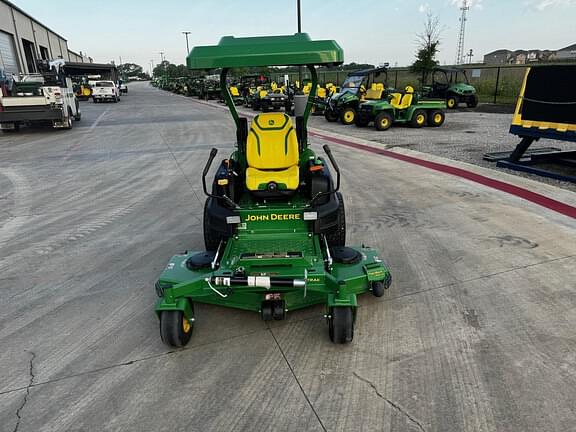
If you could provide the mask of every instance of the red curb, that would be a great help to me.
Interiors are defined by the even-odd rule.
[[[576,207],[570,205],[514,185],[459,168],[406,155],[353,142],[347,140],[329,136],[316,132],[309,131],[309,134],[327,141],[362,150],[399,160],[416,165],[469,180],[483,185],[518,197],[572,218],[576,218]]]

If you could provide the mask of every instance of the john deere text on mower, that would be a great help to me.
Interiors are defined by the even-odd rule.
[[[183,346],[190,340],[195,320],[193,302],[201,302],[259,312],[262,320],[283,319],[287,312],[316,304],[325,304],[330,338],[335,344],[352,341],[358,294],[369,292],[381,297],[391,281],[390,273],[377,251],[366,246],[345,247],[346,234],[344,200],[339,192],[340,172],[327,144],[324,149],[336,173],[335,182],[325,161],[313,152],[307,141],[307,124],[317,84],[315,65],[330,65],[343,63],[342,49],[334,40],[312,41],[306,33],[287,36],[243,38],[223,37],[217,46],[195,46],[186,60],[190,69],[222,69],[220,80],[221,88],[236,126],[237,145],[234,152],[220,163],[211,186],[207,187],[205,178],[217,153],[213,148],[202,175],[203,190],[208,197],[204,209],[204,236],[206,251],[181,253],[172,257],[156,284],[159,300],[156,306],[163,342],[173,346]],[[226,85],[229,68],[298,65],[307,67],[312,77],[313,85],[303,117],[296,117],[295,125],[286,113],[263,113],[255,116],[249,128],[247,119],[239,116]]]

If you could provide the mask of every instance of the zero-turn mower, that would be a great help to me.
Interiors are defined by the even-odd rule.
[[[206,251],[187,251],[173,256],[155,286],[160,298],[156,306],[162,340],[170,346],[185,346],[191,337],[195,320],[194,303],[206,303],[258,312],[263,320],[282,320],[291,311],[316,304],[325,304],[330,339],[335,343],[348,343],[353,337],[358,295],[369,292],[380,298],[391,283],[390,272],[376,250],[364,245],[345,247],[346,232],[344,200],[339,191],[341,180],[340,169],[326,144],[324,150],[336,174],[334,180],[326,160],[316,154],[307,141],[307,126],[317,83],[315,65],[333,65],[343,63],[343,49],[333,40],[312,41],[306,33],[287,36],[243,38],[224,37],[217,46],[196,46],[186,59],[189,69],[221,69],[220,86],[236,126],[236,147],[231,155],[220,162],[211,185],[206,185],[206,178],[218,149],[212,149],[202,174],[202,185],[207,198],[204,208],[204,240]],[[313,82],[304,115],[294,119],[281,112],[257,114],[248,126],[247,119],[239,116],[227,87],[226,78],[230,68],[303,65],[310,71]]]

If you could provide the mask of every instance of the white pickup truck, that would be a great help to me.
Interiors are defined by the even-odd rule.
[[[18,130],[22,124],[43,123],[50,123],[55,128],[71,129],[73,125],[73,120],[79,121],[82,117],[79,108],[79,104],[75,96],[70,78],[65,77],[62,67],[64,62],[55,61],[50,63],[46,62],[41,73],[21,75],[18,81],[14,82],[10,91],[7,95],[0,92],[0,128],[3,132]]]
[[[120,93],[118,88],[116,84],[112,81],[95,81],[92,88],[92,98],[94,103],[105,101],[111,101],[115,103],[120,102]]]

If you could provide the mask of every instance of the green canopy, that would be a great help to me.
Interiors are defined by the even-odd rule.
[[[187,65],[189,69],[203,69],[272,66],[297,65],[335,65],[343,63],[343,51],[336,41],[328,40],[312,41],[307,33],[297,33],[293,35],[258,37],[236,38],[232,36],[222,37],[218,45],[212,46],[195,46],[187,57]]]

